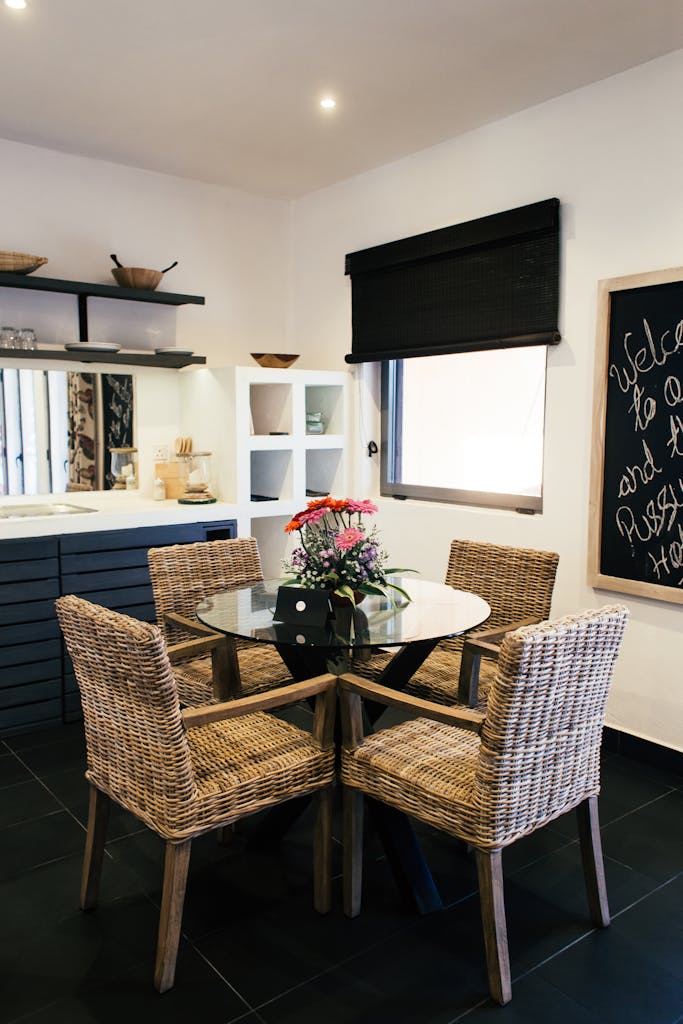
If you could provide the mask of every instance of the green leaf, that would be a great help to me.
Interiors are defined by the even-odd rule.
[[[368,595],[377,595],[382,596],[386,593],[380,584],[368,583],[362,583],[356,588],[361,592]]]
[[[340,596],[344,596],[350,599],[355,606],[355,599],[353,589],[347,585],[343,585],[333,591]]]
[[[413,600],[408,593],[401,587],[397,585],[392,583],[388,583],[387,587],[395,591],[403,596],[409,603]]]
[[[382,571],[387,575],[392,574],[415,573],[419,574],[418,570],[407,568],[386,568]]]

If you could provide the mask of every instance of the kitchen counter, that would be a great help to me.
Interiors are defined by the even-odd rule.
[[[136,491],[109,491],[105,492],[77,492],[54,495],[0,497],[0,509],[16,505],[59,504],[96,510],[91,512],[0,519],[0,541],[112,530],[236,519],[238,515],[238,505],[223,502],[201,505],[181,505],[175,500],[155,501],[150,498],[139,496]]]

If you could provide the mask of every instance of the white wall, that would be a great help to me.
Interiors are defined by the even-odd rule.
[[[0,190],[3,197],[2,248],[46,256],[50,260],[38,275],[112,284],[110,252],[125,264],[162,269],[177,259],[180,265],[168,273],[160,287],[165,290],[206,296],[206,306],[168,307],[108,300],[91,300],[91,340],[117,341],[127,347],[148,349],[175,343],[207,357],[211,365],[250,362],[250,351],[283,351],[288,211],[286,203],[169,176],[0,140]],[[74,296],[27,293],[0,288],[1,323],[34,327],[43,344],[78,340],[76,302]]]
[[[339,368],[350,347],[350,284],[343,274],[344,253],[554,196],[561,200],[563,221],[561,345],[549,351],[546,424],[544,514],[535,517],[422,503],[382,501],[379,522],[394,562],[419,568],[427,577],[442,578],[450,540],[457,536],[557,550],[561,556],[553,609],[554,616],[619,599],[633,610],[608,709],[608,724],[683,749],[683,606],[594,591],[586,585],[589,462],[597,280],[683,264],[683,137],[680,131],[680,98],[683,93],[683,50],[665,57],[297,201],[292,207],[291,290],[288,313],[289,349],[302,352],[308,366]],[[376,373],[369,369],[361,379],[375,383],[363,400],[356,445],[360,486],[369,487],[376,478],[362,447],[372,435],[378,440]]]

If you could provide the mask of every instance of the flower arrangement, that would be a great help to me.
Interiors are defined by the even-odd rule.
[[[410,600],[409,595],[398,585],[387,580],[389,574],[411,570],[386,567],[387,556],[380,543],[375,525],[367,529],[365,519],[378,511],[376,505],[370,500],[337,499],[327,497],[313,500],[284,527],[286,533],[299,531],[300,543],[283,564],[284,571],[292,576],[291,583],[300,585],[308,589],[327,589],[338,597],[347,599],[354,605],[367,594],[383,595],[393,602],[393,594],[397,593]]]

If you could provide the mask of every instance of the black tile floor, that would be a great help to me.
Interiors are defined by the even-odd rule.
[[[683,778],[617,754],[604,754],[601,818],[612,925],[608,930],[593,930],[588,919],[573,814],[564,817],[507,850],[505,857],[507,911],[513,978],[513,1003],[501,1010],[488,1000],[474,861],[467,850],[444,835],[419,827],[419,837],[443,898],[445,911],[421,917],[402,904],[377,842],[368,834],[363,914],[349,922],[341,913],[341,846],[336,843],[335,905],[328,917],[318,917],[311,907],[311,821],[305,814],[280,844],[264,851],[247,844],[257,822],[244,822],[227,847],[210,835],[194,842],[175,988],[159,997],[152,984],[163,850],[161,841],[120,808],[112,813],[99,907],[84,915],[77,905],[87,806],[82,728],[75,725],[0,740],[0,1023],[48,1024],[137,1021],[266,1024],[444,1024],[451,1022],[670,1024],[683,1021]]]

